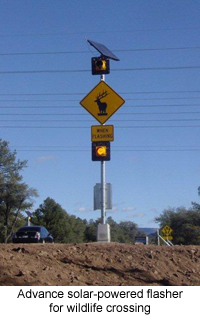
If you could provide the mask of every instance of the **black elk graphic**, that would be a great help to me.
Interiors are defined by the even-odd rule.
[[[96,102],[98,106],[99,110],[99,114],[97,115],[102,116],[103,116],[107,115],[106,111],[107,107],[107,103],[106,102],[102,102],[101,99],[105,97],[109,94],[107,91],[103,91],[101,94],[100,92],[98,96],[97,96],[95,101],[93,102]]]

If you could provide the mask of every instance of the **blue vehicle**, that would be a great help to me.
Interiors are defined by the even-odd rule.
[[[13,235],[13,243],[44,243],[49,242],[47,243],[52,243],[54,242],[54,238],[53,237],[48,231],[45,227],[41,226],[24,226],[20,228],[19,228],[17,232]]]
[[[137,237],[136,235],[135,240],[135,244],[141,244],[148,245],[148,236],[139,236]]]

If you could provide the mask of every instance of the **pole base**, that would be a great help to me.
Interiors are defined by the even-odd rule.
[[[97,242],[110,242],[111,238],[110,237],[110,225],[108,224],[98,224],[97,231]]]

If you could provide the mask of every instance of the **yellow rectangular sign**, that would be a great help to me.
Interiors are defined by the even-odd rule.
[[[169,236],[171,235],[167,236],[162,236],[164,240],[169,240],[169,241],[173,240],[173,236]]]
[[[104,125],[100,126],[102,125],[98,126],[92,126],[91,129],[91,141],[94,142],[99,142],[114,141],[114,126],[112,125]]]

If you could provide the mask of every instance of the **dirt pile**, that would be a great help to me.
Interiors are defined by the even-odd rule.
[[[114,286],[124,285],[135,286],[139,285],[143,286],[194,285],[200,286],[200,247],[196,246],[172,246],[174,247],[156,246],[132,245],[113,243],[91,243],[89,244],[4,244],[0,244],[0,285],[20,285],[39,286],[46,285],[73,286],[80,285],[78,286],[98,285],[105,286],[109,285]]]

